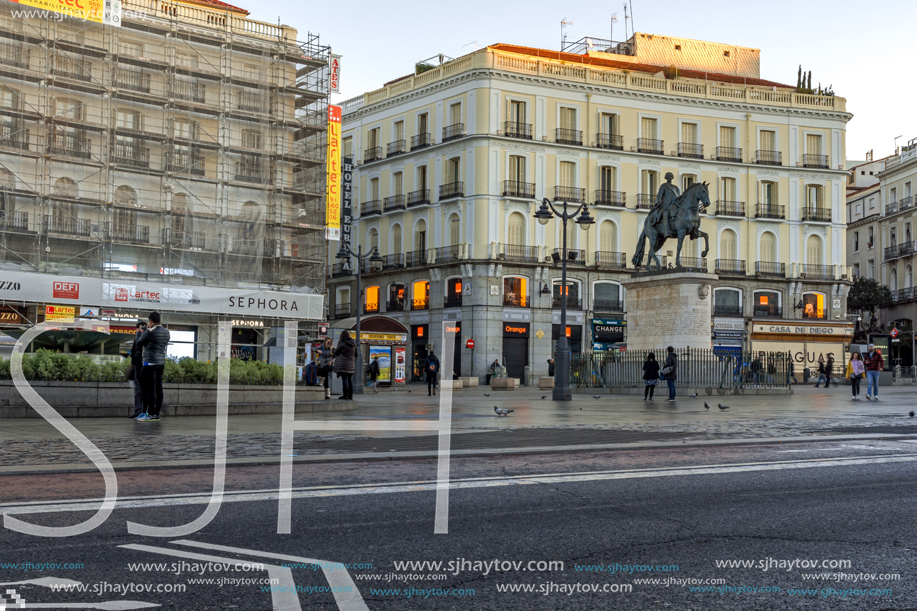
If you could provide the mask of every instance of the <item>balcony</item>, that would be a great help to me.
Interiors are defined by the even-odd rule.
[[[457,123],[452,125],[444,127],[442,133],[442,143],[461,138],[465,135],[464,124],[462,123]]]
[[[611,270],[622,270],[626,269],[626,254],[622,252],[600,251],[595,251],[595,264],[598,269]]]
[[[803,264],[800,277],[811,280],[834,280],[833,266],[829,265],[817,265]]]
[[[444,308],[455,308],[462,307],[462,294],[453,294],[445,297],[444,300]]]
[[[624,312],[624,305],[623,301],[619,300],[593,299],[593,311],[597,313],[601,312],[604,313],[609,313]]]
[[[114,164],[140,168],[149,168],[150,148],[135,145],[115,144],[111,150],[111,160]]]
[[[518,295],[511,291],[503,294],[503,300],[502,302],[504,307],[525,308],[530,307],[530,302],[525,295]]]
[[[405,199],[405,195],[396,195],[394,196],[388,197],[383,200],[383,208],[386,213],[393,210],[403,210],[406,206]]]
[[[530,140],[533,140],[532,129],[532,125],[527,123],[523,123],[508,121],[504,125],[504,135],[507,137]]]
[[[657,255],[661,262],[662,269],[668,268],[668,257],[664,255]],[[642,263],[642,268],[646,270],[650,261],[650,254],[645,254]]]
[[[828,169],[828,155],[809,154],[803,154],[803,167],[808,168],[813,168]]]
[[[334,310],[334,314],[335,318],[346,318],[351,316],[351,304],[336,304]]]
[[[114,86],[121,89],[126,89],[138,92],[149,93],[151,90],[150,86],[151,80],[150,74],[139,71],[119,69],[115,71]]]
[[[577,130],[562,128],[557,128],[555,135],[555,141],[560,144],[579,145],[583,145],[582,130]]]
[[[535,195],[535,184],[510,180],[505,180],[503,188],[503,197],[513,197],[529,199],[534,199]]]
[[[380,304],[377,302],[372,304],[368,303],[364,304],[363,309],[363,314],[378,314],[380,310]]]
[[[599,148],[615,150],[623,150],[623,136],[619,134],[615,134],[597,133],[597,147]]]
[[[884,255],[883,260],[887,261],[898,258],[899,248],[897,244],[893,244],[884,249]]]
[[[0,231],[29,232],[33,233],[37,230],[34,228],[30,228],[29,213],[25,211],[15,211],[0,215]]]
[[[413,299],[411,304],[412,308],[411,309],[415,311],[428,310],[430,309],[429,297],[422,297]]]
[[[169,162],[165,171],[173,173],[187,173],[194,176],[205,176],[204,163],[204,159],[198,152],[192,152],[174,151],[170,156]]]
[[[413,136],[411,139],[411,149],[412,151],[428,147],[431,145],[431,138],[429,133],[424,133]]]
[[[404,254],[402,253],[396,254],[386,255],[383,257],[382,268],[384,270],[398,269],[399,268],[404,267]]]
[[[567,256],[568,264],[584,265],[586,264],[585,251],[581,249],[567,248]],[[553,263],[559,265],[562,257],[562,249],[556,248],[552,251],[551,258]]]
[[[726,317],[739,318],[743,317],[743,311],[741,306],[737,305],[732,305],[716,304],[715,302],[713,309],[713,315],[719,317]]]
[[[892,292],[892,299],[894,303],[899,303],[917,300],[917,289],[914,287],[910,287],[896,290]]]
[[[579,203],[585,202],[585,189],[581,188],[565,186],[554,186],[554,201],[561,201]]]
[[[112,241],[136,244],[149,244],[150,238],[149,226],[144,226],[132,224],[126,224],[112,223],[111,239]]]
[[[661,155],[664,154],[664,141],[660,140],[643,138],[637,138],[637,151],[642,153],[657,154]]]
[[[582,310],[582,301],[579,297],[573,296],[567,296],[565,299],[567,309],[578,310]],[[552,309],[560,309],[564,298],[558,295],[554,295],[552,298]]]
[[[782,154],[780,151],[766,150],[756,150],[756,163],[760,165],[769,165],[778,166],[782,165]]]
[[[91,144],[89,139],[83,136],[67,134],[68,133],[56,133],[52,139],[50,154],[83,159],[91,159]]]
[[[261,164],[239,163],[236,167],[236,172],[234,178],[236,181],[259,184],[264,184],[270,181],[268,175]]]
[[[595,197],[594,206],[625,207],[626,198],[626,194],[623,192],[600,189],[595,191]]]
[[[382,151],[382,147],[372,147],[365,149],[363,163],[367,163],[383,159]]]
[[[416,250],[406,253],[405,262],[405,267],[415,267],[427,265],[427,250]]]
[[[757,261],[755,265],[755,276],[779,278],[786,278],[786,264],[781,262],[775,262]]]
[[[745,203],[743,202],[727,200],[716,200],[715,211],[715,215],[720,216],[736,216],[745,217]]]
[[[636,209],[650,210],[654,207],[655,203],[655,194],[637,194],[637,202]]]
[[[87,82],[91,81],[91,63],[80,59],[74,59],[59,52],[52,57],[52,63],[51,74],[55,76],[59,76]]]
[[[746,275],[746,263],[744,260],[724,259],[715,259],[715,273],[719,274],[734,275]]]
[[[0,124],[0,148],[13,149],[18,151],[22,150],[29,151],[30,131],[22,129],[16,124],[5,124]]]
[[[913,196],[909,195],[899,200],[899,210],[903,211],[912,207],[913,205]]]
[[[206,235],[202,232],[190,232],[178,230],[179,231],[171,231],[169,235],[169,240],[174,248],[189,250],[206,250]]]
[[[439,187],[439,200],[443,200],[455,197],[464,197],[464,183],[461,181],[455,181],[453,182],[444,184]]]
[[[536,246],[528,246],[512,244],[503,244],[500,259],[506,261],[514,262],[539,263],[538,254],[538,250]]]
[[[816,310],[811,312],[807,312],[803,311],[802,318],[805,319],[827,320],[827,312],[823,309],[821,310]]]
[[[680,269],[706,273],[707,271],[707,263],[706,258],[681,256],[681,265]]]
[[[382,201],[378,199],[365,202],[361,204],[360,214],[362,218],[363,217],[374,215],[378,215],[382,213]]]
[[[695,143],[687,143],[679,142],[677,146],[677,153],[678,157],[701,159],[703,159],[703,145]]]
[[[402,139],[391,143],[387,144],[387,157],[390,157],[402,154],[406,152],[406,141]]]
[[[386,310],[388,312],[401,312],[405,310],[405,302],[404,298],[393,298],[388,300]]]
[[[239,93],[238,109],[253,112],[266,112],[267,110],[264,96],[260,93],[243,91]]]
[[[832,220],[831,210],[828,208],[814,208],[806,207],[802,210],[801,219],[802,221],[817,222],[826,222],[830,223]]]
[[[45,215],[45,221],[48,234],[49,233],[64,235],[85,237],[90,235],[91,227],[90,220],[75,218],[68,216],[59,216]]]
[[[718,146],[716,149],[716,158],[718,161],[735,162],[742,162],[742,148]]]
[[[0,64],[23,69],[29,68],[29,50],[16,45],[0,43]]]
[[[885,214],[890,215],[894,214],[898,212],[898,202],[897,201],[886,204],[885,209]]]
[[[411,207],[429,204],[430,200],[429,189],[421,189],[408,193],[407,198],[407,207]]]
[[[756,206],[755,218],[785,219],[785,206],[779,205],[758,203]]]
[[[783,318],[782,309],[779,305],[765,304],[755,304],[753,307],[753,316],[756,318]]]
[[[349,264],[340,263],[336,263],[331,265],[331,276],[332,278],[352,275],[353,273],[352,269]]]
[[[459,261],[460,245],[450,245],[452,246],[438,247],[435,250],[435,263],[449,263]]]
[[[172,97],[176,99],[194,102],[195,103],[205,103],[206,99],[206,89],[204,84],[194,82],[177,80],[173,82]]]

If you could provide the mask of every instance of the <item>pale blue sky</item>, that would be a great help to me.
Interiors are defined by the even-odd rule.
[[[634,0],[633,8],[636,31],[714,41],[761,49],[761,77],[795,86],[798,64],[813,72],[813,83],[832,84],[836,93],[848,99],[848,110],[854,115],[847,132],[847,159],[863,159],[867,150],[875,149],[876,158],[893,153],[894,137],[902,134],[899,145],[917,136],[917,89],[912,38],[917,18],[917,2],[899,0],[871,2],[812,0],[773,0],[766,2],[703,0],[688,2]],[[490,0],[464,0],[453,3],[408,1],[382,3],[365,0],[301,3],[288,0],[236,0],[256,19],[276,23],[277,19],[302,31],[316,32],[343,57],[342,95],[332,98],[338,102],[379,87],[385,82],[412,72],[415,62],[441,52],[454,58],[477,47],[502,42],[559,50],[561,18],[574,22],[567,30],[570,41],[589,36],[608,38],[610,14],[618,13],[614,39],[623,39],[623,0],[557,3],[549,1],[497,2]]]

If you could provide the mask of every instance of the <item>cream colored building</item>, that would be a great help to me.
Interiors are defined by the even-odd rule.
[[[484,375],[495,358],[506,362],[511,375],[544,374],[559,332],[560,267],[551,260],[562,239],[558,220],[542,226],[532,217],[542,199],[588,204],[596,223],[587,232],[570,226],[568,246],[575,254],[568,267],[568,332],[574,352],[615,347],[600,341],[621,338],[594,336],[593,326],[622,327],[631,305],[620,283],[635,271],[631,261],[642,226],[665,174],[671,171],[681,189],[695,181],[709,182],[712,203],[701,226],[711,237],[709,257],[701,261],[702,242],[685,242],[685,265],[720,275],[714,289],[715,346],[750,344],[755,349],[796,349],[793,334],[754,332],[752,322],[794,320],[805,336],[804,316],[817,323],[845,321],[845,126],[850,117],[843,98],[794,93],[793,88],[758,78],[759,51],[639,33],[631,41],[607,52],[564,53],[503,44],[495,45],[395,81],[344,104],[344,148],[358,163],[354,235],[366,248],[377,245],[385,260],[380,269],[365,267],[363,311],[386,313],[412,330],[412,352],[419,358],[428,340],[438,349],[441,321],[459,322],[463,346],[457,351],[462,375]],[[346,319],[358,307],[353,276],[334,266],[328,290],[334,315]],[[675,241],[669,241],[661,253],[672,263]],[[463,347],[469,337],[475,341],[474,351]]]
[[[165,321],[195,346],[186,346],[183,353],[212,359],[216,322],[220,316],[238,319],[251,354],[262,358],[263,331],[292,313],[279,305],[296,303],[300,319],[321,320],[325,276],[323,215],[328,48],[310,33],[303,42],[294,28],[251,20],[246,10],[216,0],[152,3],[126,0],[121,28],[71,18],[47,19],[6,1],[0,9],[0,240],[0,265],[20,289],[0,288],[0,300],[23,326],[43,319],[46,304],[99,309],[100,304],[131,316],[162,308]],[[220,296],[221,302],[204,314],[185,308]],[[69,291],[50,290],[54,280],[82,288]],[[251,307],[236,307],[242,293],[255,297]],[[106,303],[115,291],[127,296],[117,304]]]

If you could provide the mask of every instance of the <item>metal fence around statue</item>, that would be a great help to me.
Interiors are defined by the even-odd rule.
[[[675,349],[678,358],[676,387],[740,389],[741,388],[787,388],[790,383],[790,354],[782,352],[752,352],[730,351],[716,352],[706,349]],[[649,351],[583,353],[571,355],[571,388],[635,388],[644,386],[643,373],[643,364]],[[653,350],[661,367],[665,359],[666,349]]]

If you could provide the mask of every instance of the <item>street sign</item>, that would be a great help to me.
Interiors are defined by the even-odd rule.
[[[469,338],[466,342],[466,347],[469,349],[473,349],[475,345],[475,344],[474,340]]]
[[[900,333],[900,332],[897,328],[893,328],[890,332],[890,336],[894,339],[895,338],[897,338]]]

